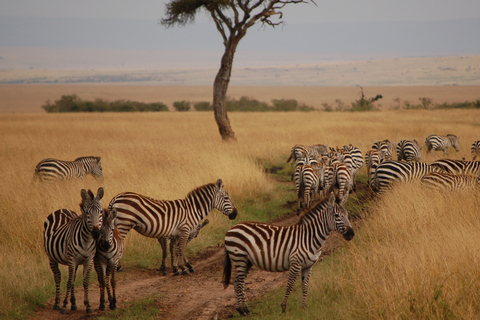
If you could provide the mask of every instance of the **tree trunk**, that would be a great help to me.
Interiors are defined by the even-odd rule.
[[[217,123],[223,142],[236,141],[235,134],[231,127],[229,119],[226,110],[225,104],[227,91],[231,75],[231,72],[233,64],[233,59],[238,41],[234,40],[228,43],[225,47],[225,51],[221,61],[221,65],[214,82],[213,95],[213,106],[216,123]]]

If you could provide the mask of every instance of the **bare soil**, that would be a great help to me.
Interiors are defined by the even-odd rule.
[[[117,305],[119,309],[126,308],[133,302],[148,298],[153,298],[160,311],[160,319],[193,319],[206,320],[227,318],[236,312],[233,285],[224,290],[221,282],[223,273],[224,249],[223,245],[205,251],[189,259],[196,271],[189,275],[173,276],[170,269],[168,276],[163,276],[160,271],[152,270],[126,268],[124,272],[117,273]],[[90,302],[94,309],[94,313],[87,315],[83,303],[83,287],[76,287],[78,310],[70,311],[65,315],[61,315],[59,311],[53,310],[54,298],[50,299],[44,308],[40,308],[31,319],[40,319],[49,320],[58,319],[65,320],[94,319],[110,311],[99,311],[99,294],[98,283],[91,281],[89,293]],[[278,288],[285,288],[289,272],[281,273],[273,273],[253,268],[247,277],[245,290],[248,302],[258,299]],[[321,261],[323,257],[330,254],[346,241],[338,234],[333,232],[327,240],[322,251]],[[279,225],[290,225],[297,222],[299,218],[292,208],[292,212],[272,223]],[[372,195],[368,186],[357,182],[357,192],[362,191],[362,201]],[[361,222],[359,216],[349,217],[355,230]],[[285,206],[296,207],[295,203],[286,203]],[[280,315],[281,310],[280,305],[281,301],[278,301],[278,310]]]

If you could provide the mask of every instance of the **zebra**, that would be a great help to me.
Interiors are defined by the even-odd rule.
[[[104,209],[104,223],[102,228],[100,237],[97,243],[97,249],[94,258],[94,265],[99,283],[100,291],[100,305],[99,310],[104,311],[105,309],[105,287],[107,291],[109,303],[109,308],[112,310],[116,309],[116,273],[119,262],[123,255],[124,251],[124,241],[115,225],[115,219],[117,215],[116,209],[109,211]]]
[[[182,274],[190,274],[185,268],[186,262],[184,253],[188,238],[197,225],[215,208],[233,220],[237,215],[237,210],[230,197],[224,189],[222,180],[218,179],[216,183],[207,184],[190,191],[185,199],[171,200],[158,200],[132,192],[119,193],[110,202],[108,209],[111,210],[115,208],[117,212],[116,225],[123,239],[132,228],[144,236],[159,239],[172,236],[178,238],[178,245],[174,256],[173,271],[175,275],[180,275],[179,266]]]
[[[317,146],[306,146],[298,144],[292,147],[290,155],[288,159],[287,158],[287,163],[291,161],[292,169],[292,181],[294,175],[295,167],[299,165],[299,161],[302,164],[311,164],[312,161],[317,161],[318,163],[319,153],[317,150]]]
[[[165,276],[167,275],[166,261],[168,253],[167,250],[167,241],[170,240],[170,246],[169,246],[171,258],[171,263],[173,268],[174,249],[178,246],[178,239],[171,237],[173,238],[164,237],[164,238],[157,239],[161,246],[162,250],[162,263],[159,271],[162,271]],[[197,226],[188,237],[187,243],[198,236],[200,230],[204,227],[209,223],[209,219],[207,219],[202,223],[198,224]],[[192,266],[189,262],[185,256],[186,266],[189,268],[190,272],[195,272]]]
[[[455,160],[445,159],[441,159],[435,161],[431,163],[431,165],[437,167],[442,171],[447,173],[458,174],[464,174],[477,176],[480,175],[480,161]]]
[[[91,191],[81,190],[82,201],[80,204],[82,214],[80,215],[68,209],[61,209],[54,212],[48,216],[44,224],[44,247],[50,262],[50,267],[54,275],[56,287],[56,292],[55,301],[53,309],[58,310],[63,314],[67,313],[67,307],[69,294],[71,293],[71,310],[77,310],[76,300],[74,293],[74,282],[78,265],[83,264],[83,272],[84,302],[87,313],[92,313],[93,309],[90,305],[88,297],[88,288],[91,268],[96,250],[95,240],[99,237],[102,226],[103,218],[101,200],[104,194],[104,190],[100,186],[95,197]],[[61,275],[58,264],[68,265],[69,275],[67,285],[66,295],[61,310],[59,305],[60,301],[60,289]]]
[[[479,156],[480,154],[480,140],[476,140],[478,141],[474,141],[471,147],[471,153],[473,157],[472,161],[473,160],[476,160],[477,156]]]
[[[372,183],[372,189],[375,191],[380,192],[390,188],[393,183],[398,182],[410,182],[421,179],[425,174],[432,172],[438,172],[442,171],[438,167],[424,163],[418,162],[407,162],[390,160],[382,163],[377,167]]]
[[[297,214],[298,216],[301,210],[303,201],[303,207],[309,208],[311,203],[311,198],[316,199],[320,189],[324,189],[321,186],[321,179],[323,179],[323,171],[319,168],[318,170],[310,165],[301,165],[296,167],[294,177],[298,199],[297,202]]]
[[[448,190],[452,191],[469,190],[480,189],[480,176],[477,177],[469,175],[461,174],[453,174],[441,172],[433,172],[424,176],[421,180],[423,185],[431,189],[440,190]]]
[[[398,161],[404,160],[410,162],[414,161],[419,162],[420,162],[421,156],[421,152],[423,148],[419,146],[418,142],[415,140],[402,140],[398,143],[397,148],[397,157]]]
[[[429,154],[433,151],[444,151],[444,156],[448,154],[448,148],[453,147],[458,153],[459,149],[459,141],[460,137],[452,134],[447,134],[446,136],[434,135],[430,135],[426,138],[425,143],[427,147],[427,151]]]
[[[351,145],[345,146],[343,146],[342,150],[350,154],[352,158],[353,162],[352,168],[353,190],[356,191],[356,178],[359,171],[363,166],[364,165],[364,161],[362,153],[360,148],[356,147],[355,147],[350,144]]]
[[[367,151],[365,157],[365,162],[367,170],[367,184],[370,185],[375,173],[378,166],[381,163],[385,160],[385,154],[381,150],[377,150],[374,149]]]
[[[255,222],[245,222],[237,224],[226,233],[225,240],[225,251],[223,281],[224,290],[229,286],[232,272],[232,262],[237,271],[234,283],[236,303],[236,309],[242,316],[251,314],[246,303],[244,290],[246,277],[251,267],[255,266],[260,269],[273,272],[289,272],[285,295],[281,304],[282,312],[286,311],[287,301],[297,277],[301,272],[302,280],[302,307],[306,309],[306,299],[309,279],[311,274],[313,265],[317,262],[321,254],[322,246],[332,231],[336,231],[343,235],[346,240],[350,241],[354,236],[354,231],[348,219],[348,213],[341,204],[341,199],[330,193],[328,197],[323,200],[303,215],[297,224],[289,226],[280,226]]]
[[[393,148],[394,144],[395,146],[395,141],[391,142],[387,139],[385,140],[384,140],[376,142],[373,144],[371,149],[376,150],[381,150],[384,154],[384,159],[387,160],[392,160]]]
[[[68,180],[75,178],[84,179],[88,174],[92,174],[95,179],[100,181],[103,180],[103,170],[100,161],[101,157],[88,156],[86,157],[80,157],[72,161],[66,161],[49,158],[44,159],[37,164],[34,176],[34,181],[39,180],[41,181]]]
[[[329,191],[332,187],[334,192],[342,201],[345,201],[340,204],[344,205],[348,199],[349,195],[352,191],[353,187],[353,177],[351,168],[345,163],[336,162],[331,165],[326,167],[325,172],[325,182],[324,189]]]

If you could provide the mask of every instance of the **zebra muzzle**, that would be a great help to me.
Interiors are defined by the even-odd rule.
[[[101,234],[100,229],[98,227],[94,227],[92,231],[92,235],[95,240],[98,240]]]
[[[343,235],[345,239],[345,240],[349,241],[353,238],[355,234],[353,228],[347,227],[347,229],[345,233]]]
[[[236,218],[238,211],[237,213],[237,209],[235,209],[231,212],[233,213],[230,213],[228,217],[229,217],[230,220],[234,220]]]

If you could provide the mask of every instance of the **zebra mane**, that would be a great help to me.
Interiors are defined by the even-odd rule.
[[[316,212],[318,211],[322,211],[328,204],[329,199],[333,191],[334,187],[332,186],[326,193],[325,197],[323,199],[317,200],[315,201],[311,207],[307,209],[303,209],[303,210],[300,214],[300,219],[297,223],[297,225],[299,225],[303,224],[313,216],[318,213]],[[341,201],[341,200],[336,194],[335,196],[335,201],[338,205]]]
[[[189,198],[199,193],[203,190],[207,189],[211,189],[215,187],[215,185],[214,183],[210,183],[202,186],[200,186],[192,190],[187,194],[186,198]]]
[[[95,160],[100,161],[101,157],[91,156],[82,156],[84,157],[80,157],[74,160],[75,161],[79,161],[89,159],[97,159]]]

